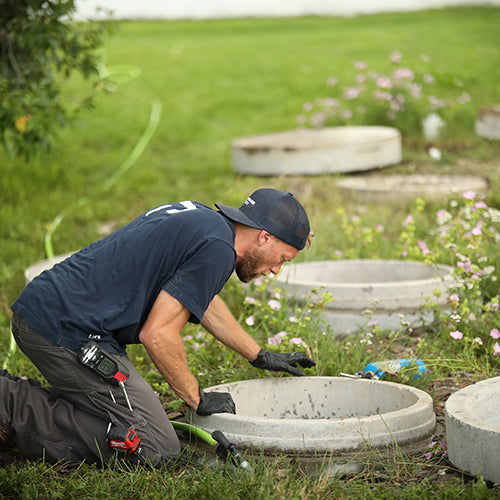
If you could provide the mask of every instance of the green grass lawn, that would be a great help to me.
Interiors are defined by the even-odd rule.
[[[239,205],[252,190],[265,185],[293,191],[306,207],[317,235],[313,249],[300,255],[297,260],[333,259],[337,249],[352,257],[395,258],[402,223],[414,204],[411,199],[392,204],[369,204],[350,199],[335,187],[335,176],[260,178],[235,174],[231,164],[230,143],[236,137],[295,128],[304,103],[328,96],[327,78],[351,79],[354,61],[366,61],[370,67],[386,67],[390,52],[401,51],[405,65],[418,69],[422,53],[430,57],[429,66],[435,76],[437,89],[444,93],[463,89],[471,98],[468,114],[449,125],[450,132],[435,144],[444,152],[441,162],[432,162],[426,151],[431,144],[418,134],[404,136],[404,158],[400,165],[384,169],[379,173],[465,173],[488,176],[491,187],[485,201],[492,208],[500,210],[500,143],[479,138],[473,132],[473,121],[479,108],[500,103],[500,56],[498,32],[500,9],[483,7],[342,18],[255,19],[188,22],[123,22],[105,44],[104,56],[109,69],[124,66],[141,70],[138,77],[118,84],[116,91],[98,96],[95,109],[85,112],[74,126],[64,130],[53,152],[32,160],[12,159],[0,151],[0,356],[5,357],[9,346],[10,305],[24,286],[24,268],[45,257],[44,236],[54,218],[64,211],[65,217],[51,238],[56,255],[83,247],[99,237],[99,228],[105,223],[122,224],[151,207],[167,202],[194,199],[212,206],[214,202]],[[442,482],[436,473],[450,464],[437,463],[427,470],[418,456],[374,465],[373,461],[358,479],[332,483],[296,473],[285,474],[275,465],[265,467],[256,477],[234,480],[212,472],[187,469],[171,476],[154,473],[115,475],[84,468],[74,471],[28,463],[0,472],[0,496],[7,498],[156,498],[160,495],[176,498],[378,498],[394,497],[485,498],[500,492],[457,475],[456,481]],[[325,347],[332,360],[324,364],[326,373],[351,370],[370,357],[391,353],[387,345],[408,344],[408,338],[380,336],[371,353],[360,344],[343,351],[336,342]],[[443,339],[436,341],[445,357],[464,361],[465,369],[480,378],[500,373],[498,358],[469,349],[464,353]],[[161,103],[160,123],[141,156],[110,190],[104,186],[125,161],[148,125],[152,104]],[[447,206],[445,202],[429,202],[419,219],[415,238],[423,237],[433,228],[436,211]],[[227,372],[214,372],[201,383],[257,375],[233,359]],[[361,230],[352,222],[351,216],[361,216],[364,226],[384,225],[385,231],[373,241],[348,236]],[[18,353],[10,362],[17,374],[36,374],[35,369]],[[68,100],[83,96],[86,83],[74,78],[65,89]],[[484,243],[484,250],[499,277],[498,243]],[[244,318],[245,310],[234,296],[232,283],[225,292],[236,314]],[[486,294],[489,300],[498,294],[498,281],[490,280]],[[443,377],[454,376],[453,363],[438,373]],[[444,328],[435,328],[436,340]],[[484,336],[491,324],[484,322]],[[206,356],[216,360],[215,350]]]

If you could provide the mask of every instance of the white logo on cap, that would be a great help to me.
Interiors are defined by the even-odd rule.
[[[249,196],[245,202],[245,206],[246,205],[250,204],[255,205],[256,202],[250,197]]]

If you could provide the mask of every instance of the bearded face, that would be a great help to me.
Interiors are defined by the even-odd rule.
[[[240,259],[237,262],[235,269],[237,275],[240,281],[247,283],[257,278],[263,274],[263,272],[258,270],[262,268],[261,260],[262,260],[259,255],[259,250],[255,249],[251,249]]]
[[[292,261],[298,254],[299,250],[275,237],[262,229],[254,243],[247,248],[244,254],[238,256],[235,268],[236,273],[241,282],[247,283],[261,276],[266,276],[271,273],[275,275],[279,273],[284,263]]]

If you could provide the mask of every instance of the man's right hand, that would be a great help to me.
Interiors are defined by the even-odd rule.
[[[303,376],[303,372],[296,367],[297,364],[304,368],[309,368],[313,367],[317,364],[302,352],[282,353],[277,353],[271,352],[261,349],[256,359],[249,364],[260,369],[265,369],[273,371],[284,371],[296,376]]]
[[[196,413],[201,416],[205,416],[217,413],[228,413],[235,414],[236,412],[235,404],[230,394],[222,392],[208,392],[206,393],[200,389],[200,401]]]

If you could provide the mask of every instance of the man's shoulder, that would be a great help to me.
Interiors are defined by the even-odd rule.
[[[149,217],[154,212],[158,217],[168,222],[197,226],[201,234],[205,233],[215,235],[219,232],[229,237],[234,231],[234,225],[219,212],[199,202],[193,201],[184,201],[158,207],[144,214],[144,217]]]

